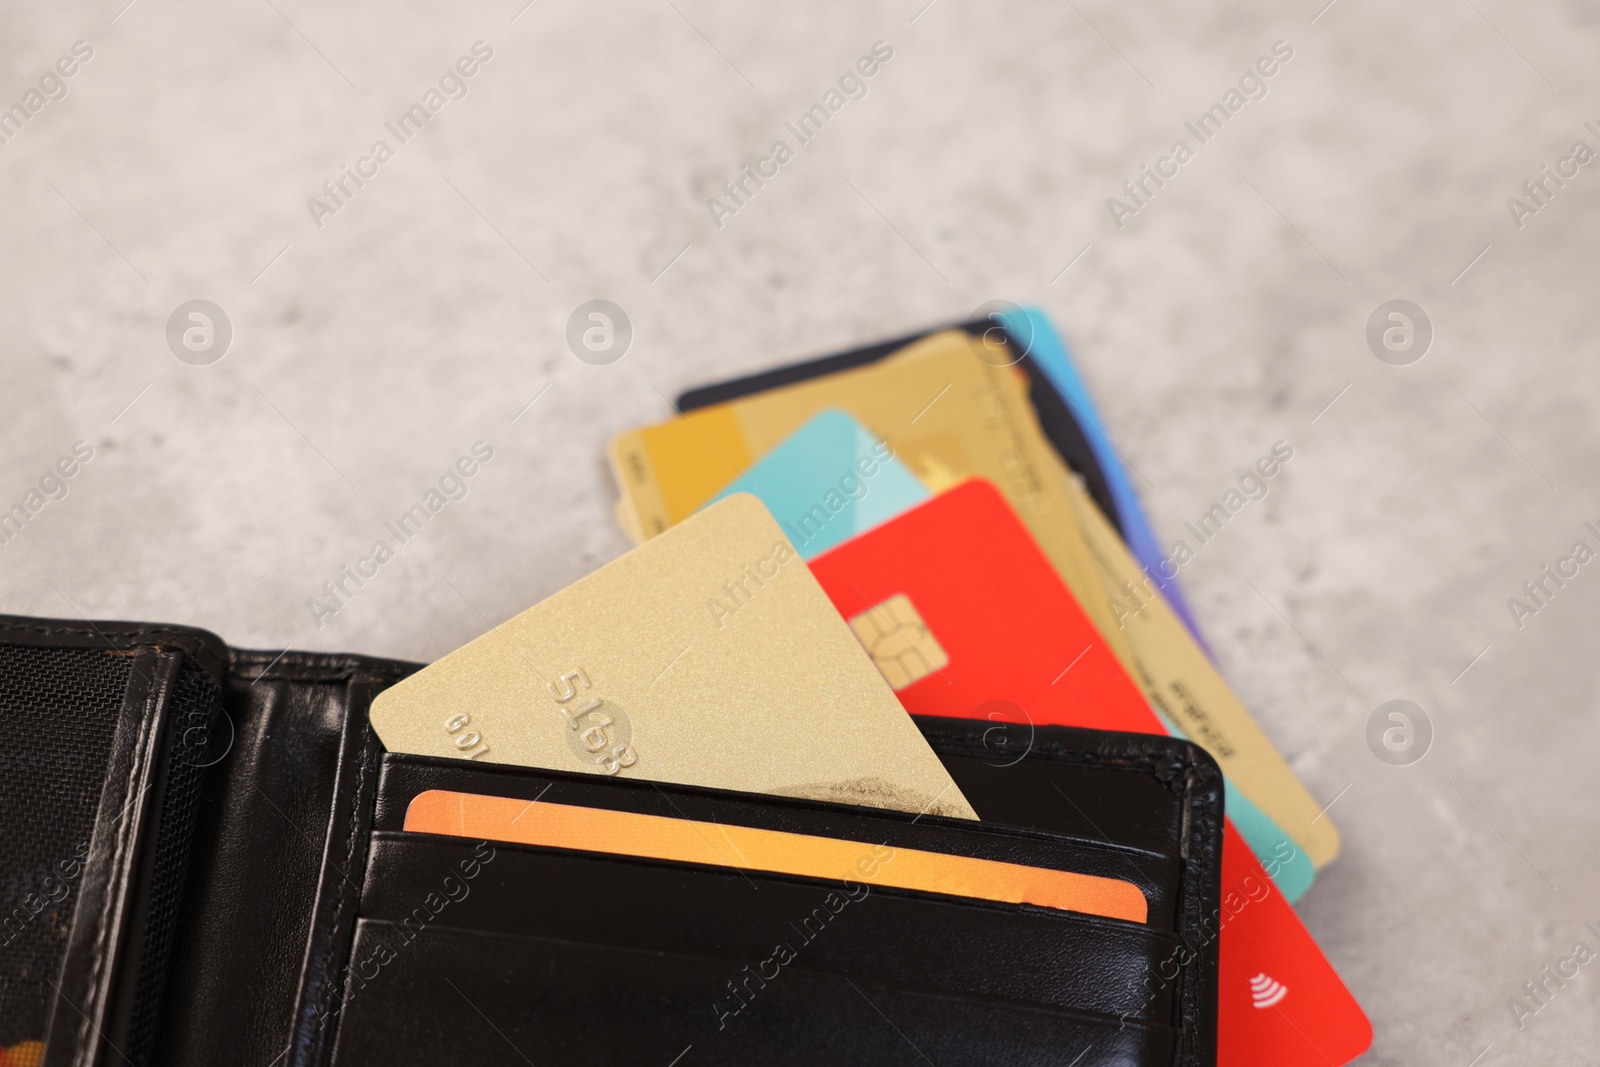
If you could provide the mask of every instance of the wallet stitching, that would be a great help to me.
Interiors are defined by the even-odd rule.
[[[362,726],[356,755],[357,773],[350,800],[349,822],[345,852],[344,869],[347,873],[341,882],[335,902],[333,930],[342,926],[343,915],[355,907],[355,901],[351,899],[352,884],[348,873],[352,866],[357,845],[360,809],[369,768],[370,729]],[[321,979],[321,1008],[326,1009],[332,998],[331,990],[334,977],[334,953],[325,951]]]
[[[35,633],[50,636],[76,636],[97,638],[115,648],[115,638],[134,638],[155,637],[173,639],[188,635],[192,632],[165,627],[118,630],[108,634],[96,628],[86,628],[69,625],[57,626],[46,626],[11,622],[0,627],[0,633],[10,632]]]
[[[1201,845],[1220,830],[1219,821],[1199,795],[1206,775],[1185,746],[1168,745],[1165,752],[1153,751],[1165,739],[1151,734],[1150,748],[1139,752],[1110,753],[1046,741],[1030,747],[1024,759],[1037,755],[1051,762],[1131,768],[1147,771],[1179,798],[1190,826],[1183,850],[1190,854],[1184,868],[1201,861]],[[1203,886],[1196,882],[1186,893],[1177,933],[1181,944],[1201,948],[1179,972],[1174,999],[1180,1016],[1175,1030],[1175,1064],[1195,1064],[1197,1035],[1190,1023],[1200,1026],[1201,962],[1205,942],[1197,936],[1203,933],[1203,902],[1197,898]],[[983,737],[970,733],[930,730],[924,732],[930,742],[941,741],[953,748],[973,749],[983,747]]]
[[[1123,767],[1147,771],[1175,795],[1186,798],[1190,790],[1187,784],[1178,784],[1195,766],[1176,746],[1165,752],[1109,753],[1048,741],[1035,743],[1025,758],[1032,758],[1035,753],[1049,758],[1051,762],[1077,763],[1109,767]],[[930,741],[937,740],[961,744],[970,749],[983,746],[982,738],[976,735],[933,731],[926,734]]]
[[[277,658],[251,677],[239,672],[238,680],[254,684],[261,681],[318,682],[353,681],[371,681],[384,687],[390,686],[416,669],[410,665],[396,665],[386,671],[371,661],[359,656],[341,657],[322,656],[317,654],[297,654],[308,658],[300,660],[294,652]],[[248,654],[264,660],[265,655],[248,653],[242,654],[235,650],[232,665],[235,669],[254,665],[245,658]],[[311,662],[309,657],[314,657],[321,662]]]
[[[1203,844],[1209,838],[1216,838],[1216,856],[1205,855],[1208,862],[1214,859],[1220,867],[1222,817],[1201,801],[1198,795],[1209,777],[1217,779],[1215,786],[1220,789],[1220,774],[1208,775],[1203,766],[1190,759],[1185,776],[1186,809],[1198,813],[1191,828],[1192,844],[1196,864],[1200,861]],[[1197,1058],[1197,1047],[1200,1036],[1196,1031],[1204,1022],[1201,1004],[1205,942],[1201,939],[1194,960],[1183,972],[1183,984],[1179,992],[1185,1015],[1196,1022],[1196,1026],[1180,1028],[1180,1048],[1185,1059],[1193,1063]],[[1203,935],[1206,903],[1196,891],[1185,903],[1191,926]],[[1209,1039],[1214,1049],[1216,1037],[1216,1021],[1214,1013],[1210,1020],[1211,1032]],[[1217,904],[1220,909],[1220,885]],[[1217,935],[1220,940],[1220,926]]]
[[[135,740],[134,760],[128,776],[129,784],[139,781],[143,770],[147,746],[145,742],[155,717],[152,713],[152,703],[158,699],[158,689],[153,686],[146,692],[139,731]],[[89,989],[92,997],[98,998],[99,976],[109,955],[104,949],[112,926],[107,917],[102,915],[94,945],[94,961],[90,972]],[[126,818],[128,812],[124,810],[118,826],[111,857],[113,870],[117,864],[118,858],[124,855],[131,821]],[[77,1047],[86,1051],[90,1018],[88,1012],[83,1012],[77,1036]],[[127,802],[124,794],[123,802],[125,810]],[[86,999],[85,1007],[92,1006]]]
[[[383,683],[390,684],[416,669],[414,665],[397,663],[386,671],[366,656],[291,652],[267,663],[280,667],[269,674],[265,668],[249,681],[269,680],[320,681],[357,677],[362,671],[370,672]],[[32,633],[50,636],[94,637],[115,647],[115,639],[162,638],[171,640],[189,636],[193,632],[169,627],[140,627],[116,630],[111,635],[93,626],[84,627],[71,624],[41,625],[36,623],[8,622],[0,626],[0,633]],[[233,663],[245,663],[252,651],[229,648]],[[282,669],[301,666],[302,672]],[[313,659],[320,660],[320,664],[308,661]]]

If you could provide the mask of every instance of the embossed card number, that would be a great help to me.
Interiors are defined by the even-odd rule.
[[[471,722],[471,717],[464,712],[447,718],[444,725],[454,744],[467,759],[476,759],[489,753],[490,749],[478,731],[467,729]]]
[[[634,766],[638,756],[631,747],[631,725],[621,708],[599,697],[586,695],[585,699],[579,700],[580,693],[591,689],[591,684],[584,671],[580,668],[562,674],[548,688],[563,714],[570,732],[568,739],[569,747],[581,761],[592,764],[605,774],[616,775],[622,768]]]

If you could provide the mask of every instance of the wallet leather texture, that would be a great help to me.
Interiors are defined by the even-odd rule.
[[[359,656],[238,651],[199,629],[0,617],[0,842],[27,867],[12,877],[0,945],[0,1045],[42,1037],[50,1067],[123,1063],[287,1065],[454,1062],[564,1064],[1042,1063],[1206,1067],[1215,1062],[1216,944],[1203,921],[1219,908],[1222,776],[1202,749],[1174,738],[945,719],[916,720],[982,822],[649,782],[383,752],[365,718],[373,696],[421,665]],[[428,788],[476,792],[859,840],[1097,874],[1135,882],[1150,904],[1147,924],[868,885],[404,832],[406,804]]]

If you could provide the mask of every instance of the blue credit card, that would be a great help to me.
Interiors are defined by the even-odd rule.
[[[716,495],[708,504],[732,493],[747,492],[757,496],[773,514],[803,559],[807,560],[927,500],[931,494],[894,454],[891,447],[849,414],[836,408],[819,412]]]

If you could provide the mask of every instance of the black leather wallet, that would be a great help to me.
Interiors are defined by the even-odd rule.
[[[1201,924],[1219,905],[1223,780],[1203,750],[1173,738],[944,719],[917,722],[983,822],[384,752],[366,721],[371,697],[420,665],[357,656],[239,651],[193,628],[0,617],[0,838],[5,854],[5,914],[0,917],[0,1047],[42,1039],[48,1067],[133,1064],[328,1065],[475,1063],[538,1064],[1113,1064],[1197,1067],[1215,1062],[1216,944]],[[410,798],[435,787],[857,839],[1132,880],[1149,903],[1148,923],[838,882],[402,832]]]

